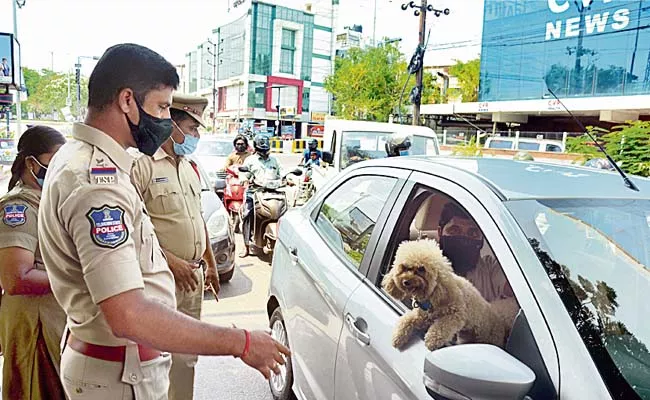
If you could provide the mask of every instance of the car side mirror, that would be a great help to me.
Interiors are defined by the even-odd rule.
[[[226,181],[223,179],[216,179],[215,182],[214,187],[215,191],[217,191],[222,190],[226,188]]]
[[[439,398],[465,400],[477,399],[488,400],[513,400],[524,399],[534,384],[536,377],[533,371],[524,364],[500,348],[492,345],[482,344],[466,344],[447,347],[426,354],[424,369],[424,382],[427,392],[434,398]]]
[[[300,169],[298,168],[294,170],[290,173],[293,174],[297,176],[301,176],[303,173],[304,172]]]
[[[327,151],[323,151],[322,154],[322,161],[327,162],[325,163],[332,164],[333,162],[333,155],[331,152]]]
[[[238,167],[238,169],[240,172],[248,173],[249,172],[249,168],[245,166],[242,166]]]

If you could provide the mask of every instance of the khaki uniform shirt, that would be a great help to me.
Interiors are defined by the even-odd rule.
[[[104,300],[130,290],[143,289],[146,296],[175,309],[175,284],[140,196],[131,182],[130,175],[133,159],[117,142],[101,131],[78,122],[73,128],[73,141],[64,145],[50,163],[39,212],[39,238],[43,257],[54,295],[66,313],[68,326],[72,334],[81,340],[98,345],[119,346],[128,344],[128,340],[115,337],[98,305]]]
[[[234,165],[243,165],[245,160],[250,156],[251,156],[251,152],[244,152],[242,153],[238,152],[234,152],[229,155],[228,155],[224,169]]]
[[[175,157],[170,156],[161,148],[151,157],[143,155],[137,159],[132,172],[133,183],[142,195],[148,212],[154,225],[156,234],[163,248],[178,257],[186,261],[199,260],[203,255],[207,247],[205,225],[201,211],[201,197],[202,187],[197,174],[187,158],[179,156],[177,165]]]

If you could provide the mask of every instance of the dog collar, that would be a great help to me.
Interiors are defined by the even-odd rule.
[[[430,301],[420,302],[414,298],[412,300],[412,307],[415,308],[419,308],[423,310],[423,311],[427,311],[431,309],[432,305]]]

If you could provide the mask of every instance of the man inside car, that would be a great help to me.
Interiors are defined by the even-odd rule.
[[[497,260],[491,255],[481,256],[481,251],[484,245],[483,233],[471,217],[455,203],[450,201],[443,208],[439,222],[438,234],[440,239],[439,243],[444,255],[451,261],[453,269],[457,274],[466,278],[478,289],[487,302],[491,302],[501,299],[514,297],[512,290]]]

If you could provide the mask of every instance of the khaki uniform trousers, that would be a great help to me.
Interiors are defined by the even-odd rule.
[[[189,400],[193,399],[193,394],[195,371],[195,366],[198,360],[198,355],[172,354],[172,365],[169,377],[170,382],[169,395],[169,400]],[[200,321],[203,298],[204,284],[204,274],[203,269],[199,267],[194,272],[199,282],[195,291],[191,292],[182,291],[177,288],[176,292],[177,306],[177,310]]]
[[[127,345],[125,363],[106,361],[86,356],[66,346],[61,359],[61,377],[66,394],[70,400],[167,400],[168,396],[169,381],[168,376],[171,363],[171,357],[170,353],[164,353],[156,359],[140,363],[136,344]]]

